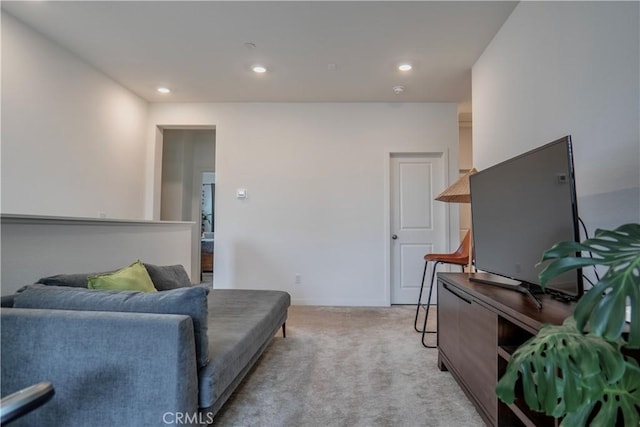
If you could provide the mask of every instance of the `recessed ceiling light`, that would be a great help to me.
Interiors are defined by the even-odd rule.
[[[256,73],[264,73],[267,71],[266,67],[265,67],[261,65],[256,65],[251,69]]]
[[[403,63],[398,66],[398,69],[401,71],[408,71],[412,69],[412,65],[408,63]]]
[[[165,87],[158,87],[157,90],[158,92],[163,94],[167,94],[171,92],[169,88]]]

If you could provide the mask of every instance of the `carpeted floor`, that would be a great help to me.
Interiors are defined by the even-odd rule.
[[[414,308],[409,306],[396,306],[389,308],[372,308],[295,306],[290,308],[286,340],[279,333],[257,364],[217,416],[213,426],[299,427],[312,426],[330,427],[335,426],[428,426],[459,427],[484,425],[478,413],[448,372],[440,372],[437,367],[437,350],[422,348],[419,334],[413,331]]]

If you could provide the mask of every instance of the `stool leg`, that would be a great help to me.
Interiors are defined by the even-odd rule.
[[[433,284],[436,272],[437,266],[440,262],[439,261],[434,263],[431,278],[430,286],[427,301],[425,317],[423,326],[422,335],[422,339],[421,341],[423,346],[427,348],[436,348],[436,345],[430,345],[426,344],[424,340],[427,333],[437,333],[437,331],[427,331],[427,326],[430,304],[433,288]]]
[[[417,326],[419,314],[420,309],[422,305],[422,296],[425,278],[428,264],[428,261],[425,261],[425,264],[422,278],[420,290],[417,304],[415,317],[414,322],[414,328],[416,332],[422,332]]]

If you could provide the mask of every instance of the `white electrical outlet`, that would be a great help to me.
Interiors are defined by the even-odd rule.
[[[294,283],[298,285],[301,284],[301,275],[299,274],[295,274],[295,276]]]

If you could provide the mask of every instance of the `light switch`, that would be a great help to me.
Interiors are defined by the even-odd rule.
[[[241,189],[237,189],[236,193],[236,197],[239,199],[246,199],[247,197],[247,190],[242,188]]]

